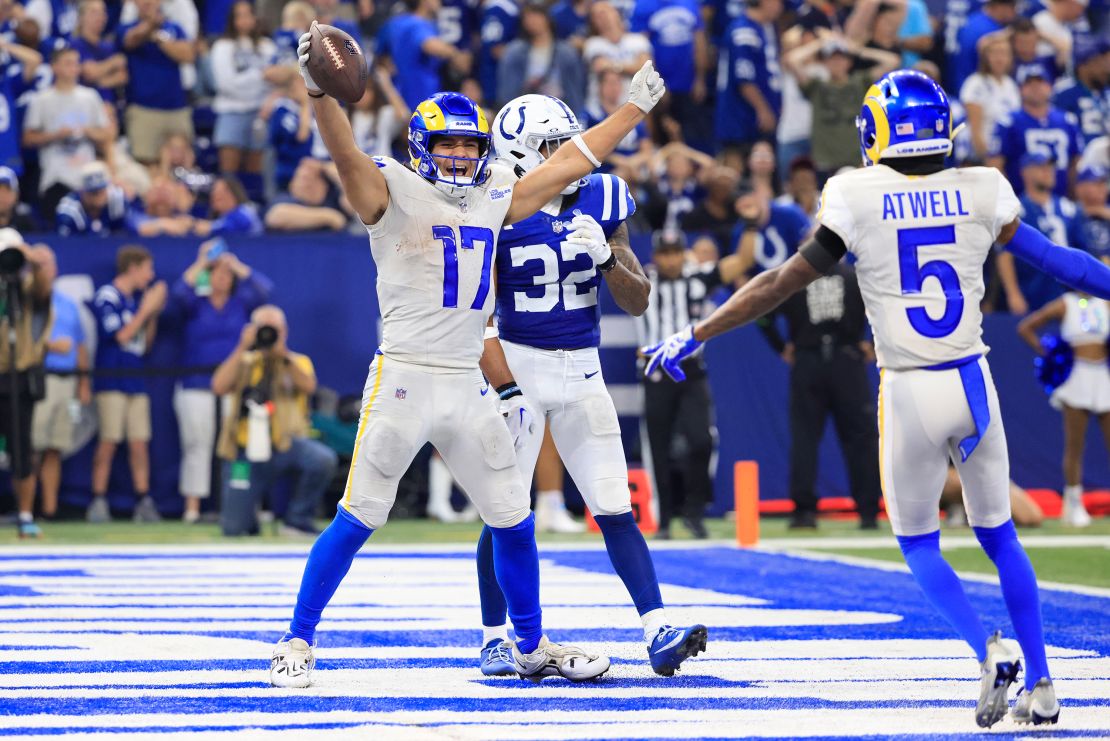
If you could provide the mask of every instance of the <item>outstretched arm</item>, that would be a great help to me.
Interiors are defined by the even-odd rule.
[[[348,117],[336,100],[324,94],[312,79],[307,69],[307,64],[311,50],[311,33],[305,33],[300,37],[298,49],[300,70],[304,78],[320,134],[336,167],[346,196],[364,224],[375,225],[384,213],[389,203],[389,194],[387,181],[371,158],[362,152],[355,142]]]
[[[647,61],[632,80],[629,91],[629,101],[600,123],[574,138],[574,142],[561,147],[550,157],[519,180],[513,191],[512,201],[504,223],[513,224],[533,214],[570,184],[588,174],[615,149],[619,142],[643,120],[665,92],[663,80],[655,70],[652,61]]]
[[[1072,288],[1088,293],[1099,298],[1110,299],[1110,267],[1091,255],[1081,250],[1055,244],[1037,230],[1017,219],[1004,227],[996,241],[1015,256]]]

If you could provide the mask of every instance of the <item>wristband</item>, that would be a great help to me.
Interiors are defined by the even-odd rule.
[[[315,94],[310,91],[306,91],[308,96],[311,98],[319,99],[325,96],[325,93],[321,91],[321,92]]]
[[[523,395],[522,391],[515,381],[511,381],[496,388],[497,393],[502,401],[518,396]]]
[[[484,332],[484,340],[499,338],[499,330],[497,326],[493,325],[487,325]]]
[[[603,272],[607,273],[614,269],[616,265],[617,260],[615,254],[611,253],[610,257],[602,263],[597,265],[598,269]]]
[[[594,167],[600,167],[602,164],[592,152],[582,138],[581,134],[575,134],[571,139],[571,140],[585,157],[589,160]]]

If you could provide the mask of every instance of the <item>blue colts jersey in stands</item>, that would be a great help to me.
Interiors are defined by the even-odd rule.
[[[564,197],[564,209],[557,217],[540,211],[525,220],[504,228],[500,232],[497,255],[497,307],[500,337],[508,341],[543,349],[577,349],[598,346],[600,342],[599,313],[597,293],[602,277],[585,250],[565,242],[571,219],[580,214],[592,216],[602,227],[607,237],[635,212],[636,205],[625,182],[611,174],[592,174],[575,195]]]

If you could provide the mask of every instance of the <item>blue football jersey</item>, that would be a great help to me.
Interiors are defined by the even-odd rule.
[[[600,341],[598,291],[601,275],[587,252],[564,241],[571,219],[580,214],[592,216],[609,236],[635,212],[636,204],[624,180],[610,174],[592,174],[577,192],[577,197],[557,217],[541,212],[501,230],[497,249],[497,310],[500,336],[508,341],[543,349],[576,349],[599,346]]]

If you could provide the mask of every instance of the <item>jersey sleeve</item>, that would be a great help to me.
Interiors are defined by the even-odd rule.
[[[854,219],[843,190],[843,178],[834,176],[827,181],[822,192],[820,208],[817,217],[818,224],[826,227],[838,235],[849,248],[855,243],[855,228]]]
[[[101,331],[104,335],[114,337],[125,325],[122,315],[121,306],[108,297],[99,294],[94,300],[92,307]]]
[[[600,174],[602,182],[599,222],[608,238],[622,223],[636,212],[636,203],[626,182],[618,176],[610,174]]]
[[[997,182],[996,198],[992,222],[990,226],[993,235],[996,239],[1003,227],[1010,223],[1021,215],[1022,206],[1009,181],[1000,171],[990,168]]]
[[[403,205],[409,184],[407,176],[420,177],[410,171],[397,161],[389,157],[377,156],[371,158],[386,180],[389,193],[388,204],[377,223],[364,225],[371,236],[383,230],[399,228],[399,224],[405,217]]]

